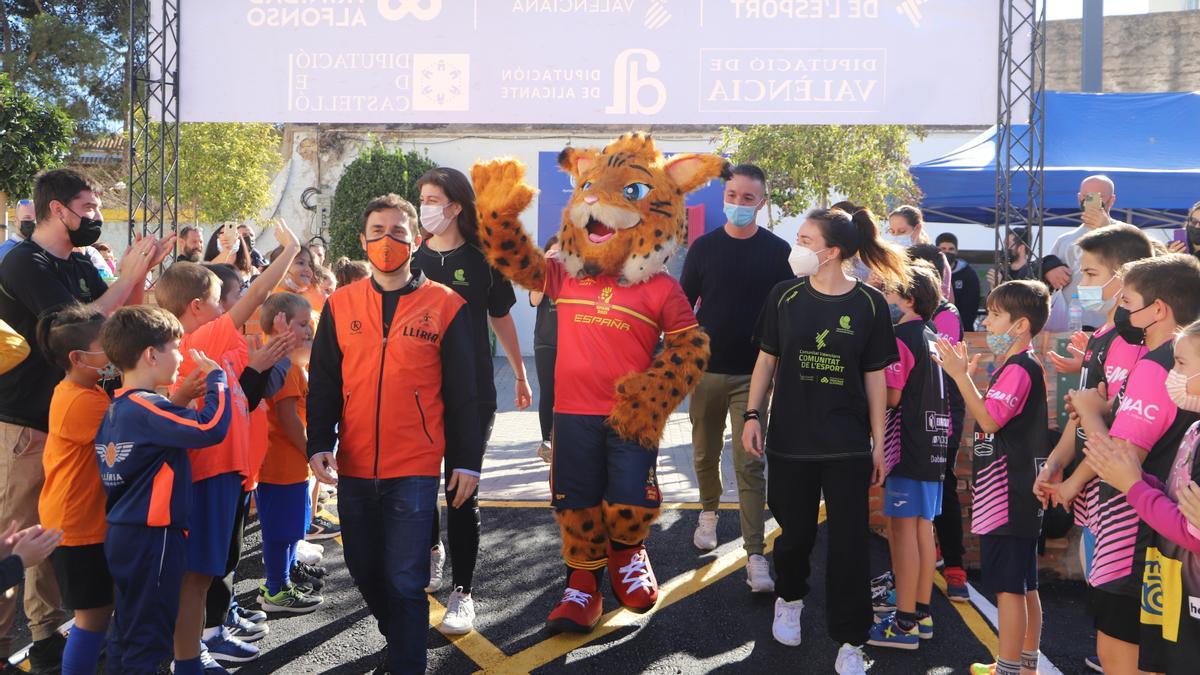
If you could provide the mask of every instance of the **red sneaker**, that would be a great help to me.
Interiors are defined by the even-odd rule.
[[[559,603],[547,618],[547,625],[552,631],[561,632],[590,633],[601,619],[603,600],[597,588],[596,576],[593,572],[585,570],[574,570],[570,575],[568,584]]]
[[[623,606],[635,612],[644,613],[653,608],[658,598],[658,585],[652,570],[645,546],[635,548],[619,550],[608,549],[608,567],[610,582],[616,597]]]

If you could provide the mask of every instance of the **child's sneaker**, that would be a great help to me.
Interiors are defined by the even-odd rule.
[[[302,568],[294,564],[289,572],[289,576],[292,582],[296,585],[310,588],[314,591],[321,591],[324,586],[324,581],[319,577],[310,575]]]
[[[801,615],[804,605],[803,600],[787,601],[777,597],[775,605],[775,614],[772,626],[772,634],[776,641],[787,646],[800,646],[802,639]]]
[[[218,630],[218,634],[203,642],[212,658],[222,663],[246,663],[258,659],[259,651],[257,647],[246,643],[232,636],[228,629],[223,626]]]
[[[997,664],[995,663],[986,664],[982,663],[972,663],[969,670],[970,675],[995,675]]]
[[[946,567],[943,573],[947,587],[947,595],[951,601],[958,602],[968,602],[970,597],[967,582],[967,576],[964,569],[960,567]]]
[[[934,624],[931,615],[923,618],[919,619],[918,624],[919,635],[921,640],[928,640],[933,638],[934,630]]]
[[[769,563],[764,556],[757,554],[753,554],[749,556],[747,563],[747,583],[753,593],[770,593],[775,591],[775,583],[771,576]]]
[[[453,635],[463,635],[472,631],[475,617],[475,611],[472,596],[463,592],[463,588],[460,586],[455,588],[448,599],[446,611],[438,630],[444,634]]]
[[[239,615],[235,608],[231,608],[227,614],[224,626],[229,629],[231,635],[244,642],[249,643],[259,641],[269,633],[269,626],[265,623],[256,623]]]
[[[873,609],[876,614],[887,614],[896,611],[896,595],[894,589],[882,593],[873,597],[872,602]]]
[[[203,672],[207,675],[230,675],[229,671],[214,659],[204,642],[202,640],[201,647],[200,659]],[[174,661],[172,664],[172,672],[174,672],[175,666]]]
[[[267,616],[264,612],[247,608],[235,603],[231,611],[237,615],[241,619],[257,624],[262,624],[267,621]]]
[[[294,585],[283,589],[277,594],[271,595],[265,586],[260,587],[259,598],[260,605],[268,612],[273,612],[297,614],[305,614],[315,611],[323,602],[323,597],[305,594]]]
[[[1085,667],[1094,672],[1100,673],[1104,673],[1100,660],[1098,656],[1091,656],[1085,657],[1084,662]]]
[[[438,545],[431,550],[430,577],[429,583],[425,589],[425,593],[435,593],[443,588],[445,582],[444,577],[444,568],[446,556],[444,548],[439,541]]]
[[[873,596],[886,592],[890,590],[894,589],[894,574],[890,571],[886,571],[880,575],[871,579],[870,584],[871,591]]]
[[[311,521],[305,536],[305,541],[316,541],[334,538],[341,535],[340,525],[334,522],[323,513],[314,515]]]
[[[296,559],[307,564],[314,565],[318,565],[321,561],[323,557],[323,547],[304,540],[297,541],[296,552]]]
[[[872,626],[869,633],[868,644],[875,646],[908,650],[914,650],[919,647],[920,635],[917,625],[906,631],[899,627],[893,615]]]
[[[866,670],[873,664],[864,654],[862,648],[848,644],[843,644],[839,650],[835,662],[835,670],[838,675],[865,675]]]
[[[698,518],[698,523],[693,536],[693,543],[695,547],[703,551],[710,551],[716,548],[718,544],[717,526],[718,520],[718,513],[715,511],[701,511]]]
[[[328,575],[328,571],[325,567],[317,565],[310,565],[296,560],[292,569],[299,569],[308,576],[323,579]]]

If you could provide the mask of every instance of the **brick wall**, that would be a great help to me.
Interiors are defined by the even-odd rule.
[[[966,566],[976,570],[979,566],[979,550],[977,537],[969,533],[970,516],[971,438],[975,423],[968,412],[964,424],[965,431],[960,437],[961,443],[957,457],[958,494],[963,516],[966,554],[964,560]],[[1044,554],[1038,562],[1043,575],[1075,579],[1083,578],[1079,560],[1079,529],[1073,527],[1066,538],[1047,540]],[[994,359],[986,346],[985,333],[967,333],[967,341],[971,355],[978,353],[982,355],[975,377],[976,385],[981,392],[986,389],[990,375],[988,367]],[[1047,374],[1047,389],[1051,426],[1058,429],[1058,423],[1055,417],[1059,399],[1054,370],[1047,359],[1043,363]],[[882,535],[885,519],[882,514],[882,489],[873,489],[870,495],[871,527]],[[1039,336],[1034,347],[1042,356],[1049,351],[1059,336]]]

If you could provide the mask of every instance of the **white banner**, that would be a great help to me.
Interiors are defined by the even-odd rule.
[[[837,123],[992,124],[996,114],[999,0],[181,0],[181,114],[182,120],[350,123],[477,123],[662,124]]]

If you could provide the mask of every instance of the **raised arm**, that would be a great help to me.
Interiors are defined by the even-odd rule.
[[[545,252],[538,248],[525,232],[519,216],[533,198],[534,188],[524,181],[524,165],[513,159],[499,159],[475,164],[471,172],[480,224],[479,235],[482,248],[490,264],[511,281],[529,290],[544,291],[546,277]]]

